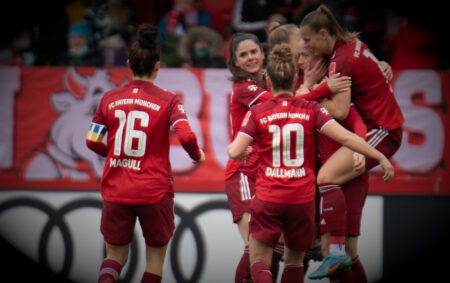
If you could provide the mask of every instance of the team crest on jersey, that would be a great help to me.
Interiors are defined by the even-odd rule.
[[[321,109],[321,113],[322,112],[325,114],[329,115],[329,113],[325,107],[321,107],[320,111]]]
[[[255,91],[259,88],[255,85],[251,85],[247,87],[249,88],[248,89],[251,91]]]

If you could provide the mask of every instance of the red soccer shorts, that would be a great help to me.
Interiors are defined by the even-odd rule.
[[[285,241],[285,245],[290,249],[298,252],[307,250],[311,245],[313,238],[315,211],[315,201],[302,204],[286,204],[267,202],[254,198],[251,204],[251,215],[249,225],[249,230],[252,237],[265,243],[272,247],[276,246],[281,233],[283,233]]]
[[[100,229],[107,243],[115,245],[125,245],[131,243],[136,221],[136,217],[138,217],[143,233],[145,239],[146,245],[153,247],[161,247],[167,244],[172,236],[175,227],[174,220],[174,203],[173,198],[170,194],[166,194],[158,203],[133,205],[115,203],[104,201],[102,209],[101,225]]]
[[[392,157],[399,148],[401,144],[402,138],[402,127],[397,128],[393,130],[388,130],[383,128],[379,126],[376,126],[370,130],[368,130],[366,139],[367,143],[378,150],[382,153],[388,158]],[[367,171],[378,165],[378,161],[368,158],[366,160],[366,167]]]
[[[233,222],[237,222],[242,216],[244,212],[250,213],[250,204],[253,197],[255,193],[255,180],[246,176],[244,173],[236,172],[233,176],[225,181],[226,192],[231,212],[232,212]]]

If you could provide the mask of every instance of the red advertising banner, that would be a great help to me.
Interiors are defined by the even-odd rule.
[[[125,68],[102,69],[86,67],[82,68],[62,67],[0,67],[0,116],[2,124],[0,131],[0,189],[93,190],[99,190],[99,180],[103,171],[104,160],[88,149],[85,144],[85,138],[94,112],[103,94],[131,79],[131,72]],[[402,146],[392,159],[396,172],[394,180],[388,183],[382,182],[380,169],[374,168],[370,173],[370,193],[433,194],[450,194],[450,179],[448,167],[450,160],[450,145],[446,144],[450,134],[449,109],[450,88],[450,72],[427,70],[408,70],[395,73],[392,85],[396,96],[406,118]],[[194,165],[179,144],[175,134],[171,140],[170,158],[175,179],[175,190],[182,191],[224,192],[224,170],[227,160],[226,148],[230,142],[228,103],[232,85],[228,78],[230,73],[225,69],[161,69],[155,82],[158,86],[175,92],[182,97],[191,126],[206,154],[206,161],[200,165]]]

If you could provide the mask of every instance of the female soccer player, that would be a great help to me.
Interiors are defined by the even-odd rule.
[[[231,40],[229,48],[229,56],[227,65],[232,75],[233,87],[230,103],[230,117],[232,133],[232,139],[236,136],[246,112],[253,106],[261,102],[271,99],[273,96],[271,92],[267,91],[263,70],[264,52],[261,44],[255,35],[248,33],[236,33]],[[250,202],[254,195],[254,188],[258,158],[259,157],[255,149],[253,152],[242,158],[235,160],[229,159],[225,172],[225,186],[229,204],[232,214],[233,220],[237,225],[245,245],[244,251],[236,269],[235,278],[236,283],[245,282],[251,280],[249,267],[248,240],[248,234],[249,208]],[[278,264],[283,252],[283,246],[281,243],[276,249],[274,256],[273,273],[277,273],[278,268]]]
[[[234,83],[233,88],[230,105],[230,116],[233,140],[237,134],[246,112],[254,105],[273,98],[273,94],[267,90],[263,67],[264,56],[263,49],[258,39],[255,35],[247,33],[237,33],[231,39],[229,52],[230,56],[227,65],[232,74],[232,79]],[[248,222],[250,201],[254,195],[254,185],[257,172],[258,155],[255,144],[255,150],[248,155],[237,160],[230,159],[227,164],[225,175],[225,184],[228,200],[233,217],[233,221],[237,224],[245,245],[244,252],[236,269],[235,282],[242,282],[245,280],[250,280],[250,276],[248,254]],[[333,92],[341,91],[347,84],[347,80],[336,76],[326,82],[328,91]],[[281,238],[280,242],[275,249],[272,262],[272,272],[276,278],[278,267],[278,263],[283,253],[283,244]]]
[[[305,16],[300,25],[302,38],[305,42],[306,47],[311,49],[314,56],[325,56],[329,58],[328,74],[341,73],[339,74],[352,77],[351,100],[365,121],[368,130],[367,137],[369,143],[389,158],[397,151],[401,143],[402,133],[402,126],[404,119],[387,78],[383,72],[383,66],[371,52],[364,43],[357,39],[357,34],[344,31],[337,22],[334,16],[326,6],[321,5],[318,9]],[[331,235],[330,242],[334,244],[336,253],[330,254],[330,258],[326,259],[316,272],[310,274],[310,278],[318,279],[328,275],[327,269],[338,262],[336,255],[343,251],[337,244],[344,241],[342,226],[342,219],[345,219],[345,198],[340,188],[344,184],[374,167],[378,163],[372,159],[366,160],[364,170],[354,170],[353,165],[353,159],[348,157],[354,155],[346,148],[342,147],[336,151],[320,169],[317,179],[323,200],[323,216]]]
[[[292,54],[288,45],[279,45],[272,50],[269,56],[267,71],[275,98],[255,106],[246,114],[241,130],[228,148],[229,158],[236,159],[244,155],[253,140],[257,142],[260,156],[255,199],[251,202],[250,239],[250,266],[253,282],[272,282],[273,279],[269,267],[271,263],[273,249],[282,233],[285,240],[285,268],[283,272],[282,282],[303,282],[303,260],[304,252],[311,244],[313,233],[315,206],[314,202],[315,190],[315,133],[317,129],[348,147],[367,155],[379,161],[385,171],[384,180],[389,181],[393,176],[393,167],[384,155],[372,148],[360,138],[340,126],[325,109],[315,102],[309,102],[301,98],[294,98],[292,94],[297,70],[292,58]]]
[[[196,164],[204,162],[204,154],[197,144],[197,139],[190,127],[180,98],[175,94],[160,88],[153,84],[160,67],[160,48],[157,28],[148,24],[143,24],[138,27],[137,41],[130,47],[128,64],[133,74],[132,81],[108,92],[104,95],[94,116],[87,137],[87,146],[98,154],[107,157],[101,183],[101,195],[104,200],[102,209],[101,228],[106,247],[106,257],[101,265],[98,282],[116,282],[127,259],[129,247],[134,231],[136,217],[139,217],[146,245],[146,267],[141,282],[161,282],[164,260],[168,243],[174,231],[174,191],[169,159],[169,129],[173,126],[183,147]],[[108,132],[107,145],[102,142],[103,136]]]

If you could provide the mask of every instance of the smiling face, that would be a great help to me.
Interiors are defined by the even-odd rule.
[[[238,67],[244,71],[251,74],[257,74],[261,71],[263,66],[264,54],[258,45],[251,39],[247,39],[239,43],[236,49],[236,55],[234,63],[236,67]]]
[[[318,32],[315,32],[311,30],[308,26],[302,26],[301,28],[300,26],[301,37],[304,42],[305,47],[310,49],[312,53],[313,56],[317,56],[330,55],[330,50],[329,45],[327,41],[328,35],[328,33],[323,29]]]

